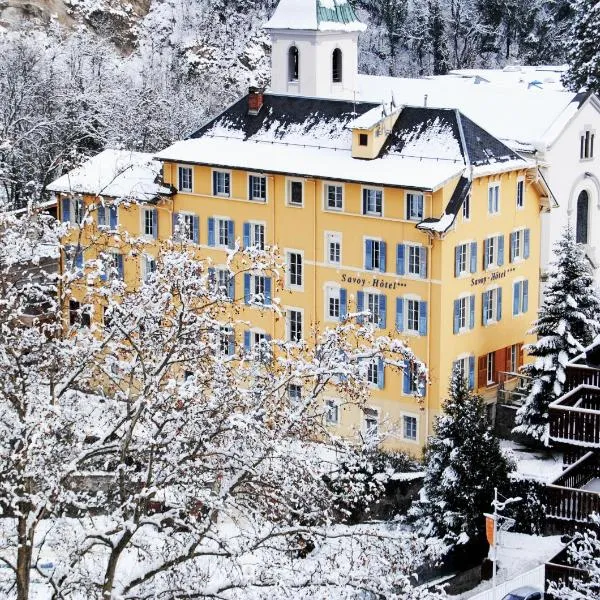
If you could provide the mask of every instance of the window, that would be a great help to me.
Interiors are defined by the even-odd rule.
[[[511,373],[517,373],[519,366],[520,344],[514,344],[508,347],[507,360],[507,370]]]
[[[213,171],[213,195],[217,196],[230,197],[230,173],[223,171]]]
[[[235,288],[235,280],[234,276],[228,268],[217,268],[215,269],[209,269],[213,283],[216,285],[216,289],[219,295],[223,295],[230,300],[234,300]]]
[[[468,295],[460,298],[454,301],[454,320],[453,333],[456,334],[474,328],[474,315],[475,295]]]
[[[417,418],[413,416],[405,415],[403,417],[403,438],[407,440],[416,441],[417,439]]]
[[[340,265],[341,260],[341,241],[342,237],[340,233],[327,232],[326,235],[325,260],[330,264]]]
[[[513,316],[516,316],[524,314],[528,311],[528,280],[515,281],[513,285]]]
[[[366,239],[365,242],[365,270],[376,270],[382,272],[386,272],[386,246],[385,242],[380,240]]]
[[[301,207],[303,204],[303,182],[298,180],[288,180],[288,204],[292,206],[297,206]]]
[[[522,229],[517,231],[511,232],[510,237],[510,262],[517,262],[517,261],[529,258],[530,248],[530,229]]]
[[[421,272],[421,247],[412,245],[407,245],[408,255],[408,259],[407,270],[408,274],[420,276]]]
[[[369,438],[377,438],[379,435],[379,410],[372,408],[363,408],[364,422],[364,431],[365,435]]]
[[[359,145],[362,146],[367,146],[368,144],[368,134],[360,133],[359,136]]]
[[[69,322],[70,326],[86,327],[90,327],[91,323],[91,314],[89,306],[82,306],[80,302],[73,300],[69,300]]]
[[[469,273],[474,273],[477,269],[476,263],[477,263],[477,242],[467,242],[459,245],[455,247],[455,277],[460,277]]]
[[[465,198],[463,202],[462,209],[462,215],[464,220],[469,220],[471,216],[471,196],[469,192]]]
[[[488,238],[484,240],[484,262],[483,267],[484,269],[495,268],[503,265],[504,261],[504,235],[499,235]]]
[[[233,328],[230,326],[221,326],[219,330],[219,351],[221,355],[232,356],[235,352],[235,340]]]
[[[251,282],[251,293],[253,297],[257,298],[258,301],[261,301],[265,294],[265,277],[258,275],[252,275],[250,280]]]
[[[294,82],[298,80],[299,76],[299,52],[297,46],[290,46],[288,53],[288,81]]]
[[[336,184],[325,184],[325,188],[326,208],[330,210],[343,210],[343,186]]]
[[[300,405],[302,398],[302,389],[301,385],[293,383],[289,383],[287,386],[287,392],[288,398],[291,404],[296,405]]]
[[[523,208],[524,206],[524,180],[520,178],[517,182],[516,198],[516,202],[517,208]]]
[[[245,273],[244,276],[244,297],[246,305],[255,303],[267,305],[271,305],[271,278],[261,275],[256,275]]]
[[[474,356],[468,356],[457,359],[453,363],[453,371],[457,373],[459,377],[467,381],[468,389],[472,390],[475,386],[475,371],[474,373],[475,360]]]
[[[580,138],[580,159],[589,159],[593,158],[594,150],[594,141],[595,133],[588,129],[587,128]]]
[[[371,188],[363,188],[363,214],[370,215],[382,216],[382,192],[383,191]]]
[[[85,215],[85,207],[81,198],[70,198],[66,197],[62,199],[62,222],[66,222],[78,225],[82,223]]]
[[[264,362],[271,360],[272,355],[270,345],[270,337],[265,333],[257,331],[244,331],[244,350],[248,353],[253,352],[258,355],[258,359]]]
[[[211,236],[210,225],[211,221],[209,218],[209,246],[214,245],[227,248],[233,247],[234,243],[233,230],[233,221],[222,218],[216,218],[213,220],[214,234],[213,232],[214,243],[211,244]]]
[[[500,184],[491,184],[488,189],[488,214],[492,215],[499,213],[499,196]]]
[[[155,273],[156,269],[156,261],[154,257],[147,255],[142,256],[142,275],[144,283],[148,282],[153,273]]]
[[[419,372],[417,363],[412,362],[404,368],[403,381],[403,394],[408,395],[417,395],[421,397],[425,395],[425,382],[422,376]]]
[[[264,251],[265,247],[265,225],[262,223],[257,223],[251,222],[249,223],[244,223],[243,230],[243,237],[244,247],[254,247]]]
[[[406,302],[406,307],[407,319],[406,330],[410,332],[417,333],[419,332],[419,301],[417,300],[408,299]]]
[[[332,81],[335,83],[342,83],[342,53],[340,49],[335,48],[332,54]]]
[[[337,401],[333,399],[326,399],[325,404],[326,413],[325,411],[326,421],[329,424],[339,424],[339,405]]]
[[[489,352],[486,357],[486,384],[489,386],[495,382],[495,352]]]
[[[199,243],[199,217],[191,214],[183,213],[173,213],[174,235],[174,239],[177,241],[190,241],[194,243]]]
[[[257,175],[249,175],[249,199],[251,200],[265,202],[266,200],[266,177]]]
[[[367,321],[375,324],[379,324],[380,320],[380,295],[372,293],[366,293],[365,296],[366,304],[364,309],[370,313],[367,317]]]
[[[142,209],[142,216],[143,220],[142,227],[143,235],[148,237],[157,238],[157,213],[156,209]]]
[[[427,278],[427,248],[423,246],[408,244],[398,244],[396,254],[396,273],[402,276],[406,274],[423,278]]]
[[[383,361],[380,359],[370,359],[367,364],[367,381],[371,384],[378,386],[379,388],[383,388]]]
[[[302,311],[293,309],[288,309],[287,313],[288,337],[289,341],[294,342],[298,342],[302,341],[303,337],[302,324]]]
[[[113,205],[109,206],[105,206],[100,203],[97,208],[98,228],[108,228],[111,230],[116,230],[118,227],[118,207]]]
[[[579,195],[577,201],[576,228],[576,243],[587,244],[588,242],[588,235],[589,227],[588,223],[589,203],[589,195],[587,191],[583,190]]]
[[[407,201],[407,220],[422,220],[424,211],[423,209],[424,203],[424,198],[422,194],[408,193],[406,197]]]
[[[192,167],[184,167],[180,166],[178,169],[178,177],[179,191],[192,192],[192,185],[193,187],[192,178]]]
[[[327,320],[339,320],[342,315],[341,298],[341,289],[336,286],[328,286],[326,289],[326,302],[325,311]]]
[[[101,276],[101,280],[109,280],[113,278],[122,279],[124,278],[124,272],[123,255],[115,252],[107,252],[102,254],[103,266],[103,272]]]
[[[301,288],[303,285],[303,265],[302,254],[298,252],[287,252],[287,283],[289,288]]]
[[[500,321],[502,314],[502,288],[493,288],[482,293],[482,319],[483,325],[486,325]]]

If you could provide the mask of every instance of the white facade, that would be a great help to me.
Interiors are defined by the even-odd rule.
[[[327,97],[352,99],[356,86],[356,76],[358,69],[358,31],[320,31],[281,29],[271,30],[272,50],[271,92],[275,93],[311,97]],[[341,53],[341,82],[334,81],[333,54],[337,48]],[[290,51],[293,47],[297,49],[297,78],[292,67]]]

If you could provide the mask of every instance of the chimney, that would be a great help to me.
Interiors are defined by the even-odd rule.
[[[263,91],[255,87],[250,87],[248,97],[248,114],[253,116],[257,115],[260,111],[263,105]]]

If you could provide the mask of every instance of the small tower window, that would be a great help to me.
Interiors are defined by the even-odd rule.
[[[289,81],[297,81],[299,77],[299,54],[298,50],[296,46],[291,46],[288,53],[288,77]]]
[[[587,244],[588,242],[588,222],[589,200],[589,196],[587,191],[583,190],[579,195],[577,201],[576,228],[576,243]]]
[[[342,53],[340,49],[336,48],[333,52],[332,57],[332,80],[334,83],[338,83],[342,82]]]

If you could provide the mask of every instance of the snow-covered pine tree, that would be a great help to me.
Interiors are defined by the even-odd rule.
[[[445,28],[445,23],[440,4],[437,0],[430,0],[428,4],[429,19],[428,26],[432,57],[434,75],[443,75],[447,73],[449,69],[448,52],[446,41]]]
[[[598,49],[598,32],[600,32],[600,4],[595,0],[575,0],[573,7],[575,13],[571,30],[571,35],[567,37],[566,46],[567,60],[570,67],[564,76],[564,83],[570,88],[575,91],[582,89],[598,92],[600,91],[600,53]]]
[[[524,370],[533,379],[524,405],[517,410],[515,433],[520,433],[547,443],[548,405],[562,394],[565,377],[564,367],[568,361],[582,351],[600,332],[600,301],[593,287],[593,279],[589,264],[581,247],[576,242],[572,228],[568,226],[554,248],[556,258],[551,266],[543,303],[531,331],[537,335],[537,342],[525,348],[526,352],[536,360]]]
[[[410,514],[419,534],[431,540],[439,540],[448,552],[465,550],[472,557],[480,550],[485,553],[484,517],[483,512],[490,511],[495,487],[504,488],[512,467],[502,452],[497,439],[486,422],[484,405],[481,397],[469,391],[468,384],[455,369],[451,379],[448,399],[444,402],[442,415],[437,418],[434,428],[435,436],[429,439],[425,455],[426,473],[420,499],[411,506]]]

